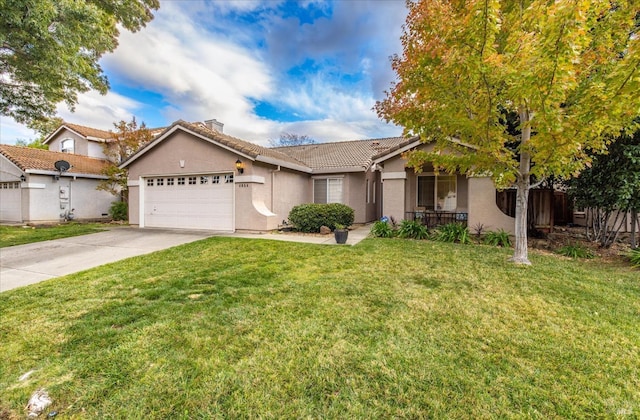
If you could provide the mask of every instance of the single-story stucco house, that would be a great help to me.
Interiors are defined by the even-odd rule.
[[[471,227],[482,224],[485,229],[503,229],[512,233],[515,220],[498,208],[494,184],[488,177],[470,177],[460,174],[438,174],[427,164],[419,174],[407,166],[401,154],[412,149],[431,149],[434,145],[422,143],[419,138],[390,138],[315,144],[275,148],[268,148],[221,133],[221,125],[212,120],[204,123],[175,122],[120,166],[129,170],[129,222],[140,227],[156,227],[234,231],[266,231],[275,229],[287,219],[290,210],[297,204],[338,202],[349,205],[355,212],[355,223],[371,222],[385,216],[396,219],[417,218],[431,224],[460,221]]]
[[[26,147],[7,145],[0,145],[0,221],[17,223],[58,221],[62,219],[99,219],[107,217],[111,203],[119,200],[110,193],[96,190],[98,183],[105,178],[102,171],[109,162],[105,160],[76,154],[51,151]],[[66,162],[67,166],[56,168],[56,162]]]

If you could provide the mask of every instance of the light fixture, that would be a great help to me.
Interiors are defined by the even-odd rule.
[[[243,162],[238,159],[235,163],[238,173],[243,174],[244,170],[244,166]]]
[[[20,181],[22,182],[26,182],[26,177],[23,173],[20,177]]]

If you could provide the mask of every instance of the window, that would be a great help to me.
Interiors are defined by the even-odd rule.
[[[169,186],[173,186],[174,184],[174,178],[167,178],[167,185]]]
[[[233,175],[234,174],[229,174],[231,175],[225,175],[225,183],[233,183],[234,178]]]
[[[196,177],[189,177],[188,183],[190,184],[188,185],[196,185]]]
[[[162,178],[158,178],[156,182],[157,182],[157,186],[163,186],[164,184],[164,179]]]
[[[207,184],[208,182],[208,178],[209,180],[208,176],[201,176],[200,179],[200,184]]]
[[[74,140],[70,138],[66,138],[61,141],[61,152],[65,153],[69,153],[73,154],[74,152]]]
[[[214,175],[212,178],[212,184],[219,184],[220,182],[220,176],[218,175]]]
[[[185,178],[183,177],[178,177],[177,179],[178,185],[185,185]]]
[[[367,204],[371,203],[371,199],[370,182],[368,178],[366,181],[366,200]]]
[[[148,180],[147,178],[146,185],[149,186],[153,186],[154,184],[154,179],[150,178]]]
[[[314,179],[314,203],[343,203],[343,193],[342,189],[343,183],[343,178],[324,178],[322,179]]]
[[[457,190],[456,175],[433,176],[418,176],[418,195],[417,203],[418,207],[423,207],[427,210],[455,211],[457,204]]]
[[[376,189],[377,185],[376,181],[373,182],[372,193],[372,197],[373,195],[372,202],[375,203],[376,203]]]

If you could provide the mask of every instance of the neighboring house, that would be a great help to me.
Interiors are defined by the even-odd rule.
[[[105,160],[66,152],[52,151],[18,146],[0,145],[0,222],[49,222],[64,219],[99,219],[107,216],[111,203],[117,199],[105,191],[97,191],[96,187],[101,180],[106,178],[101,172],[110,163]],[[70,167],[65,171],[56,169],[56,162],[67,161]]]
[[[111,132],[64,122],[60,127],[51,134],[45,138],[43,143],[47,145],[51,151],[80,155],[102,159],[106,159],[103,150],[104,144],[108,142],[113,136]]]
[[[177,121],[120,166],[129,170],[129,222],[140,227],[184,228],[229,231],[241,230],[265,231],[274,229],[286,219],[292,207],[299,204],[337,202],[347,204],[355,210],[355,223],[371,222],[384,215],[399,220],[417,218],[431,225],[453,221],[467,223],[470,227],[483,225],[485,229],[503,229],[513,233],[515,220],[498,209],[495,186],[488,177],[470,177],[460,174],[437,174],[428,164],[420,174],[407,167],[401,154],[412,149],[432,150],[433,144],[422,144],[418,138],[392,138],[317,144],[275,148],[267,148],[223,134],[215,121],[202,124]]]

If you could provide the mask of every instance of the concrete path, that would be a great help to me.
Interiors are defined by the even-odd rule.
[[[234,237],[257,239],[276,240],[281,241],[316,244],[327,245],[336,245],[334,234],[323,235],[287,233],[276,233],[268,232],[266,233],[238,233],[228,234],[229,236]],[[364,239],[369,235],[370,229],[370,225],[365,225],[363,226],[359,226],[349,232],[346,245],[355,245]]]
[[[77,272],[120,260],[161,250],[213,236],[224,236],[257,239],[274,240],[319,244],[335,245],[334,235],[321,236],[269,233],[236,233],[230,234],[208,231],[195,231],[160,229],[142,229],[131,227],[117,227],[104,232],[30,244],[0,248],[0,292],[36,283],[53,278]],[[355,245],[369,235],[369,226],[363,226],[349,232],[347,245]]]
[[[124,227],[92,234],[17,246],[0,248],[0,292],[99,266],[105,264],[199,240],[212,236],[216,232],[143,229]]]

